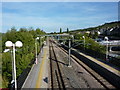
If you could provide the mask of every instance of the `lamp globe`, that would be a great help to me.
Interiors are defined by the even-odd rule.
[[[14,44],[10,41],[6,41],[5,44],[6,47],[12,47],[13,45]]]
[[[23,45],[21,41],[17,41],[15,44],[16,47],[22,47]]]

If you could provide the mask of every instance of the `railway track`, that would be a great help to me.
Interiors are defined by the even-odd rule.
[[[72,60],[75,60],[72,62],[77,63],[81,66],[93,77],[97,80],[97,82],[101,84],[104,88],[108,90],[111,89],[116,89],[114,88],[116,87],[111,84],[105,79],[93,70],[87,66],[87,65],[82,62],[77,58],[75,56],[71,55]],[[66,54],[67,55],[68,55],[68,51],[67,51],[61,47],[59,47],[59,44],[53,41],[53,43],[55,43],[57,45],[60,50],[62,50],[62,52]]]
[[[51,81],[50,85],[52,89],[57,88],[61,89],[59,90],[64,89],[65,90],[65,86],[64,82],[61,71],[60,67],[58,63],[58,62],[54,49],[51,39],[49,45],[50,61],[50,75],[51,73],[50,77],[51,77],[50,83]]]

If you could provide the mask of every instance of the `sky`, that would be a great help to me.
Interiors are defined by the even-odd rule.
[[[39,28],[49,33],[50,32],[59,32],[59,31],[61,27],[63,31],[66,31],[68,27],[70,31],[71,30],[80,29],[97,26],[106,23],[116,21],[118,20],[118,2],[8,2],[6,1],[6,2],[2,2],[2,32],[7,32],[10,28],[14,26],[17,30],[18,29],[22,27],[28,28],[33,27],[34,29]]]
[[[120,0],[0,0],[3,2],[118,2]]]

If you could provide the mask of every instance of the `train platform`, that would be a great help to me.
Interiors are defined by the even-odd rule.
[[[101,62],[101,61],[94,58],[79,51],[75,49],[74,50],[73,52],[75,53],[74,56],[76,53],[76,57],[80,58],[80,60],[86,64],[88,66],[98,73],[100,75],[103,77],[109,82],[113,85],[118,88],[120,88],[120,71],[119,70],[114,68],[115,67],[112,67],[109,65],[103,62]]]
[[[44,45],[39,55],[38,56],[38,60],[37,64],[34,64],[31,69],[22,87],[22,89],[27,88],[48,88],[48,68],[49,64],[48,66],[49,62],[48,64],[49,59],[48,61],[49,55],[49,49],[48,45]]]
[[[95,58],[82,52],[81,51],[74,48],[71,48],[72,52],[72,53],[74,56],[76,52],[77,55],[76,56],[80,58],[80,55],[84,57],[83,62],[85,58],[89,59],[90,60],[98,65],[99,65],[104,68],[111,72],[120,77],[120,68],[115,66],[116,65],[111,64],[105,60],[106,61],[100,60],[102,59]],[[67,47],[65,46],[64,46],[65,48]],[[60,45],[60,44],[59,43],[59,45]],[[87,60],[86,59],[86,61],[87,61]]]
[[[97,60],[97,59],[90,56],[84,53],[83,53],[76,49],[72,48],[71,51],[71,57],[75,58],[74,57],[79,59],[78,62],[83,63],[89,67],[97,73],[98,75],[95,75],[96,79],[97,77],[96,76],[100,75],[98,76],[100,76],[113,85],[114,87],[119,88],[120,88],[120,70],[115,68],[116,67],[113,67],[109,64],[106,62],[107,63],[100,61],[102,60]],[[68,50],[68,48],[65,48],[67,47],[62,45],[63,48],[67,50]],[[60,46],[60,45],[61,44],[57,45]],[[65,51],[67,52],[69,51]],[[101,82],[101,79],[100,80]]]
[[[117,75],[120,76],[120,72],[119,68],[117,68],[113,67],[106,63],[102,61],[92,57],[81,52],[75,49],[74,50],[78,52],[79,52],[79,54],[87,58],[92,61],[105,68],[111,72],[112,72]]]

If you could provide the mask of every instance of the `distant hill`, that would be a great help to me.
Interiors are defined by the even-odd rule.
[[[94,33],[99,32],[101,38],[102,37],[107,36],[111,39],[119,39],[120,41],[120,21],[116,21],[116,22],[105,23],[105,24],[94,27],[92,27],[84,29],[79,29],[70,31],[71,34],[83,33],[84,34],[85,33],[96,34]]]

